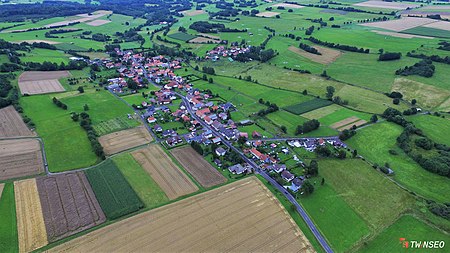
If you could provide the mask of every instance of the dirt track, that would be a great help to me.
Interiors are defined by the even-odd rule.
[[[28,179],[26,180],[14,182],[15,195],[16,211],[19,246],[19,252],[30,252],[48,244],[46,231],[42,211],[41,205],[35,179]]]
[[[132,154],[136,160],[150,175],[166,194],[169,199],[175,199],[181,196],[197,191],[198,187],[185,175],[162,149],[157,145],[151,145],[149,147],[135,151]]]
[[[189,145],[188,147],[178,148],[171,151],[171,153],[186,170],[203,186],[208,188],[209,187],[221,184],[227,181],[225,177],[216,169],[210,164],[191,147]]]
[[[44,171],[43,160],[42,155],[40,149],[40,144],[38,140],[32,139],[24,139],[22,140],[4,140],[0,141],[0,180],[20,177],[38,174]]]
[[[180,252],[309,252],[314,252],[312,247],[301,231],[273,195],[254,176],[195,196],[127,219],[90,233],[49,250],[49,252]]]
[[[153,140],[152,138],[144,126],[134,128],[120,131],[105,135],[100,137],[99,140],[100,143],[103,147],[106,154],[109,155],[113,154],[142,145],[149,143]]]
[[[31,136],[35,136],[26,125],[23,121],[19,113],[15,110],[13,106],[9,106],[0,110],[0,137],[16,137]]]
[[[104,213],[101,209],[92,189],[83,172],[75,172],[52,176],[41,177],[36,180],[43,211],[43,215],[49,242],[53,242],[82,231],[102,223],[106,220]]]

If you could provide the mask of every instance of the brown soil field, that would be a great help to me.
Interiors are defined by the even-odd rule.
[[[186,11],[185,11],[180,12],[184,15],[189,17],[190,16],[195,16],[200,15],[205,13],[205,11],[203,10],[188,10]]]
[[[95,20],[93,21],[85,24],[92,26],[99,26],[112,22],[108,20]]]
[[[258,17],[273,17],[280,14],[281,13],[277,12],[265,11],[266,12],[262,12],[255,15]]]
[[[188,41],[190,43],[210,43],[208,42],[215,43],[220,43],[220,40],[213,39],[209,38],[201,37],[197,37]]]
[[[129,218],[97,230],[51,249],[48,252],[93,252],[97,251],[114,252],[227,252],[315,252],[309,242],[280,203],[261,182],[254,177],[250,177],[236,182]]]
[[[333,62],[342,55],[341,51],[319,46],[314,45],[314,49],[315,48],[323,55],[312,54],[294,46],[291,46],[287,49],[290,51],[307,58],[311,60],[312,61],[322,64],[329,64]]]
[[[8,179],[21,177],[38,174],[43,172],[44,170],[43,160],[39,141],[34,139],[23,139],[19,140],[0,140],[0,180],[4,180]]]
[[[2,192],[4,188],[4,184],[0,184],[0,199],[1,201],[2,193]]]
[[[433,37],[424,36],[418,35],[408,34],[392,32],[389,32],[374,30],[371,31],[381,35],[386,35],[394,37],[405,38],[409,38],[407,39],[414,38],[420,38],[429,39],[433,39]]]
[[[191,147],[189,145],[188,147],[178,148],[171,151],[171,153],[178,161],[195,179],[198,182],[205,187],[209,187],[224,183],[228,180],[215,168],[209,163]]]
[[[68,18],[68,20],[54,23],[46,25],[45,27],[64,26],[74,22],[78,22],[82,23],[91,21],[99,18],[112,13],[111,11],[104,11],[100,10],[95,12],[90,15],[88,13],[84,14],[79,14],[75,16],[71,17]]]
[[[146,144],[152,141],[153,139],[144,126],[140,126],[135,128],[120,131],[109,134],[99,137],[99,142],[103,147],[106,154],[109,155],[113,154],[136,147],[142,145]]]
[[[388,21],[376,22],[361,24],[359,25],[370,27],[375,27],[394,31],[398,32],[410,29],[432,23],[437,22],[437,20],[430,19],[428,18],[406,17],[402,17],[401,19],[390,20]]]
[[[421,6],[417,4],[409,4],[398,2],[389,2],[381,1],[371,0],[369,1],[353,4],[355,6],[365,7],[380,8],[390,9],[401,10],[407,9],[408,7],[413,8]]]
[[[420,9],[440,10],[450,10],[450,5],[428,5],[430,6],[426,6]]]
[[[32,132],[30,130],[23,121],[19,113],[15,110],[13,106],[9,106],[0,110],[0,137],[9,137],[30,136],[34,136],[36,135]]]
[[[196,35],[205,37],[210,38],[216,40],[220,40],[222,39],[218,36],[216,36],[204,33],[199,33]]]
[[[49,80],[59,79],[62,78],[66,77],[70,77],[71,75],[69,71],[26,71],[21,74],[19,78],[19,82],[28,81]]]
[[[166,194],[169,199],[175,199],[181,196],[189,194],[197,191],[198,187],[190,180],[188,176],[183,173],[171,159],[161,148],[159,145],[150,145],[149,147],[132,152],[132,155],[136,160],[150,175]]]
[[[26,180],[14,182],[16,209],[17,223],[19,246],[19,252],[30,252],[48,244],[47,237],[41,205],[35,179],[28,179]]]
[[[28,71],[21,74],[18,81],[19,87],[22,94],[31,94],[29,95],[37,94],[41,94],[66,91],[65,90],[58,80],[59,79],[64,77],[68,77],[71,75],[69,71]]]
[[[340,131],[351,129],[354,126],[358,127],[367,123],[368,122],[364,120],[361,120],[354,122],[344,126],[338,129]]]
[[[36,180],[38,190],[42,207],[43,215],[47,233],[48,241],[53,242],[82,231],[102,223],[106,220],[105,216],[86,177],[83,172],[74,172],[51,176],[41,177]]]
[[[335,123],[330,126],[332,128],[337,129],[346,125],[350,124],[359,120],[361,120],[358,117],[354,116],[347,118],[343,120],[339,121]]]
[[[429,108],[431,109],[437,107],[446,101],[450,96],[450,91],[441,88],[415,81],[404,78],[396,78],[392,87],[392,91],[397,91],[403,94],[405,100],[409,100],[416,99],[419,101],[419,106]]]
[[[436,22],[424,25],[423,27],[426,27],[438,29],[449,31],[450,31],[450,22],[443,21],[440,21]]]
[[[281,3],[280,3],[270,6],[275,8],[280,6],[283,7],[284,7],[288,9],[290,8],[295,9],[303,8],[306,6],[303,6],[295,4]]]

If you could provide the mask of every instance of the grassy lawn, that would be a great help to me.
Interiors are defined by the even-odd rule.
[[[319,174],[325,178],[325,182],[333,187],[338,194],[365,220],[371,229],[379,229],[394,222],[399,215],[413,204],[413,199],[408,193],[404,191],[365,162],[359,159],[347,159],[343,160],[333,159],[325,159],[319,161]]]
[[[369,121],[371,116],[370,114],[355,111],[345,108],[341,108],[336,111],[329,114],[319,119],[320,123],[326,125],[331,125],[337,122],[353,116],[355,116],[359,118],[364,120]]]
[[[6,183],[4,187],[3,191],[0,197],[0,220],[2,225],[0,227],[0,252],[11,253],[18,252],[18,238],[16,220],[15,200],[14,195],[14,188],[13,183]]]
[[[396,142],[396,138],[403,132],[402,127],[388,122],[382,122],[365,128],[358,131],[356,135],[346,142],[353,148],[358,150],[358,154],[363,156],[370,161],[382,165],[387,161],[395,172],[394,179],[402,185],[410,190],[427,198],[430,198],[442,202],[446,202],[450,197],[450,179],[432,173],[422,168],[397,147]],[[399,155],[391,155],[389,152],[390,149],[396,150]]]
[[[442,118],[434,116],[428,115],[415,115],[417,116],[412,116],[407,119],[414,123],[416,127],[420,128],[425,134],[428,137],[432,140],[437,143],[445,144],[450,146],[450,135],[448,134],[450,131],[450,120],[446,118]]]
[[[22,97],[20,102],[24,109],[25,115],[31,118],[36,125],[36,130],[40,137],[43,139],[50,171],[55,172],[65,171],[73,169],[87,167],[97,162],[97,157],[92,150],[91,145],[87,137],[86,131],[81,128],[77,122],[73,122],[70,116],[70,107],[67,111],[58,107],[52,103],[52,95],[35,95],[37,96]]]
[[[161,205],[169,201],[169,200],[165,194],[147,172],[142,169],[142,168],[135,160],[130,154],[126,153],[127,154],[122,154],[113,158],[114,162],[122,173],[143,202],[144,202],[146,208],[153,208]]]
[[[448,243],[449,236],[438,230],[426,224],[414,217],[409,215],[404,215],[391,226],[389,227],[373,240],[367,243],[368,244],[361,249],[362,252],[368,252],[372,253],[378,252],[382,253],[383,252],[445,252],[438,249],[403,249],[401,244],[398,238],[405,238],[409,241],[415,240],[418,241],[427,241],[444,240]]]
[[[369,229],[364,221],[343,199],[342,194],[338,193],[327,183],[322,186],[319,184],[320,180],[317,180],[314,193],[310,196],[300,198],[301,203],[318,226],[321,231],[330,242],[331,245],[335,252],[343,252],[347,251],[358,241],[363,237],[369,234]]]
[[[22,62],[33,62],[42,63],[45,61],[54,62],[59,64],[63,62],[66,64],[70,61],[69,60],[70,55],[68,55],[61,51],[55,50],[44,49],[38,48],[33,48],[30,53],[25,53],[25,56],[21,57],[20,58]]]

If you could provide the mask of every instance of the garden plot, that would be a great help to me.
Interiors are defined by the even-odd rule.
[[[69,173],[51,176],[41,177],[36,180],[41,202],[46,229],[49,242],[53,242],[82,231],[102,223],[105,221],[105,217],[93,192],[83,172]]]
[[[149,147],[135,151],[132,154],[136,161],[141,165],[144,170],[146,170],[155,181],[166,194],[169,199],[175,199],[181,196],[192,193],[198,190],[198,187],[184,174],[164,151],[157,145],[150,145]]]
[[[16,211],[19,246],[19,252],[30,252],[48,244],[44,220],[40,201],[35,179],[28,179],[26,180],[14,182],[15,195]]]
[[[263,252],[267,251],[276,252],[314,252],[313,248],[302,232],[275,197],[254,176],[162,207],[121,221],[50,249],[49,252],[91,252],[100,250],[106,252],[235,252]]]
[[[314,45],[314,49],[315,47],[321,54],[322,55],[313,54],[305,51],[301,49],[294,46],[289,46],[288,50],[306,58],[310,59],[312,61],[322,64],[328,64],[333,63],[336,59],[342,55],[341,51],[323,47]]]
[[[8,179],[21,177],[38,174],[43,172],[44,170],[43,160],[41,151],[41,147],[39,141],[34,139],[22,139],[18,140],[0,140],[0,180],[4,180]]]
[[[153,140],[146,128],[144,126],[140,126],[132,129],[124,130],[105,135],[100,137],[99,141],[103,148],[106,154],[109,155],[117,153],[139,146],[150,143]]]
[[[436,20],[425,18],[407,17],[403,17],[400,19],[390,20],[388,21],[376,22],[361,24],[363,26],[380,28],[384,29],[398,32],[429,24],[436,22],[438,21]]]
[[[354,4],[352,5],[362,7],[381,8],[399,10],[404,10],[408,8],[415,8],[420,6],[419,4],[415,4],[398,2],[393,2],[381,1],[372,0],[364,2]]]
[[[70,72],[66,71],[27,71],[20,75],[18,82],[22,95],[27,94],[31,95],[38,94],[44,94],[48,93],[61,92],[66,91],[58,80],[58,79],[70,76]]]
[[[201,185],[205,187],[209,187],[217,185],[226,182],[226,178],[216,169],[210,164],[191,147],[189,146],[172,150],[171,153],[180,163]]]
[[[30,136],[34,136],[36,135],[32,132],[30,130],[23,121],[19,113],[15,110],[13,106],[9,106],[0,110],[0,137],[9,137]]]

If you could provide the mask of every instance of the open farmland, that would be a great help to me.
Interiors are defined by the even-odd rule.
[[[0,184],[0,197],[1,199],[2,194],[5,184],[1,183]]]
[[[103,211],[108,219],[115,219],[133,212],[137,211],[143,207],[143,204],[117,167],[111,160],[106,160],[105,162],[93,169],[86,170],[85,173],[88,180]]]
[[[124,118],[125,117],[118,117],[116,118],[100,122],[94,125],[93,127],[97,134],[101,136],[104,135],[117,131],[126,129],[134,127],[136,125],[136,121]]]
[[[130,252],[135,251],[150,252],[178,252],[182,251],[191,252],[250,252],[254,251],[309,252],[314,252],[313,248],[302,232],[288,215],[286,211],[274,196],[255,177],[251,177],[160,208],[127,219],[114,224],[109,227],[100,229],[51,249],[50,252],[63,252],[67,251],[84,252],[91,252],[100,248],[106,252],[117,251]]]
[[[325,106],[331,105],[332,103],[331,101],[317,98],[312,100],[311,100],[297,104],[285,107],[283,109],[294,114],[299,115],[307,112],[312,111]]]
[[[30,130],[23,121],[19,113],[15,110],[13,106],[9,106],[0,110],[0,137],[7,137],[30,136],[36,135],[30,131]]]
[[[196,36],[181,32],[176,32],[178,33],[171,34],[167,36],[173,39],[180,40],[186,42],[196,38]]]
[[[22,94],[29,94],[29,95],[50,93],[59,92],[65,91],[64,87],[59,83],[58,79],[70,76],[70,72],[66,71],[28,71],[20,75],[19,80],[19,87]]]
[[[8,183],[4,184],[1,184],[2,190],[0,194],[0,212],[1,222],[2,226],[0,226],[0,252],[18,252],[18,239],[17,230],[16,213],[13,183]]]
[[[99,139],[100,144],[102,145],[106,154],[109,155],[117,153],[142,145],[147,144],[153,140],[146,128],[144,126],[140,126],[132,129],[119,131],[102,136]]]
[[[373,27],[385,29],[398,32],[402,31],[421,26],[432,23],[437,22],[436,20],[425,18],[407,17],[403,17],[400,19],[398,19],[380,22],[369,23],[361,24],[363,26]]]
[[[450,119],[429,115],[416,115],[408,118],[417,128],[421,129],[426,136],[432,140],[437,143],[446,144],[444,145],[450,146],[450,135],[447,133],[450,133]]]
[[[413,8],[421,6],[417,4],[406,3],[400,2],[391,2],[383,1],[371,0],[369,1],[354,4],[352,5],[362,7],[381,8],[399,10],[404,10],[408,8]]]
[[[151,176],[166,194],[169,199],[175,199],[181,196],[192,193],[198,190],[198,188],[177,166],[171,159],[161,148],[159,145],[150,145],[149,147],[135,151],[132,154],[136,160]]]
[[[345,126],[351,124],[360,120],[358,117],[354,116],[348,118],[335,123],[336,124],[331,125],[331,127],[337,129]]]
[[[40,201],[37,187],[35,179],[28,179],[26,180],[14,182],[17,222],[19,245],[19,252],[30,252],[44,246],[48,243],[46,230]]]
[[[255,16],[260,17],[273,17],[280,14],[279,12],[265,11],[266,12],[261,12],[255,15]]]
[[[205,13],[205,11],[203,10],[188,10],[186,11],[182,11],[181,13],[186,16],[190,17],[200,15]]]
[[[226,178],[216,169],[210,164],[191,147],[189,146],[172,150],[171,153],[179,162],[201,185],[205,187],[209,187],[217,185],[226,182]]]
[[[43,215],[49,242],[53,242],[97,225],[105,221],[105,216],[83,172],[75,172],[57,175],[41,177],[36,180],[42,207]]]
[[[314,49],[315,47],[321,54],[322,55],[313,54],[305,51],[299,48],[292,46],[289,47],[288,50],[311,60],[312,61],[322,64],[329,64],[335,61],[338,57],[342,55],[341,51],[324,47],[314,45]]]
[[[15,178],[38,174],[44,171],[43,158],[42,159],[41,147],[39,141],[34,139],[19,139],[15,140],[0,140],[0,180]]]
[[[105,24],[107,24],[111,22],[110,20],[95,20],[93,21],[92,21],[88,23],[86,23],[87,25],[94,26],[101,26]]]
[[[272,5],[272,7],[282,7],[295,9],[304,8],[304,6],[296,4],[284,3],[280,3]]]

